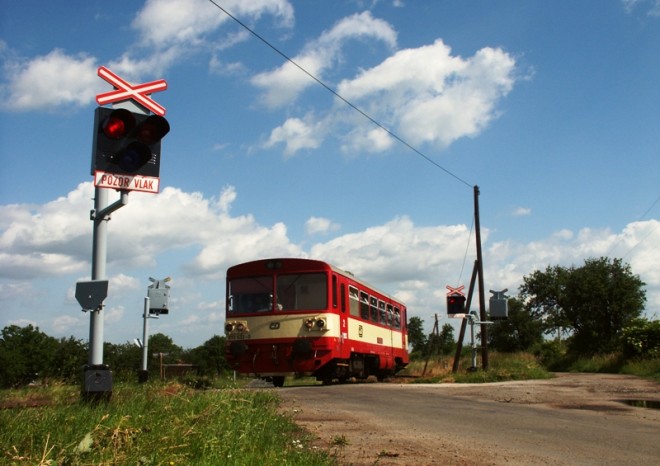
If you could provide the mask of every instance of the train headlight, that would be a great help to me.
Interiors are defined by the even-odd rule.
[[[322,330],[325,326],[326,323],[325,322],[323,319],[318,319],[315,324],[318,329]]]
[[[246,321],[233,321],[225,323],[225,333],[245,333],[250,332]]]
[[[314,320],[312,319],[306,319],[304,323],[305,327],[309,330],[310,330],[313,328],[314,324]]]

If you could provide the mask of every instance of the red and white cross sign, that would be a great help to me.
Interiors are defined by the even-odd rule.
[[[104,105],[128,99],[132,99],[157,115],[164,116],[166,112],[165,108],[160,105],[148,96],[150,93],[167,90],[167,82],[163,79],[133,86],[105,67],[102,66],[98,68],[98,76],[114,86],[115,90],[97,95],[96,100],[99,105]]]
[[[464,285],[455,288],[448,285],[445,287],[450,291],[446,294],[449,296],[450,295],[458,295],[462,296],[464,295],[463,290],[465,288]]]

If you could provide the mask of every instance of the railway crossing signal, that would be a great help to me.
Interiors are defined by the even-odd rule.
[[[93,230],[92,271],[91,282],[78,283],[76,290],[76,297],[85,310],[90,310],[89,363],[83,367],[82,395],[84,399],[110,399],[112,392],[112,372],[103,362],[103,351],[104,301],[107,295],[106,263],[107,259],[107,226],[110,214],[127,204],[129,191],[134,190],[155,193],[159,191],[159,179],[161,140],[170,130],[170,125],[164,117],[165,108],[149,97],[151,93],[167,89],[167,82],[163,80],[134,85],[130,84],[103,66],[98,69],[98,76],[113,86],[114,90],[97,95],[96,100],[100,107],[95,110],[94,119],[91,171],[95,185],[94,206],[89,218],[94,222]],[[120,191],[120,199],[112,204],[108,201],[109,187]],[[162,299],[160,310],[167,309],[167,299]],[[115,108],[105,108],[101,106],[116,103]]]
[[[504,290],[500,291],[489,290],[494,295],[490,297],[489,302],[490,317],[494,320],[503,319],[508,319],[508,301],[509,297],[505,293],[509,290],[505,288]]]
[[[95,112],[94,135],[91,174],[94,175],[98,172],[117,175],[159,177],[160,163],[161,140],[170,130],[169,124],[164,117],[157,115],[148,115],[132,112],[126,109],[115,109],[98,107]],[[128,186],[116,186],[120,188],[132,188]]]
[[[465,312],[465,307],[466,297],[463,295],[455,294],[451,294],[447,296],[447,315],[464,314]]]
[[[447,313],[449,316],[453,316],[457,314],[465,314],[465,306],[466,298],[463,292],[464,286],[454,287],[447,285],[446,288],[450,291],[448,291],[446,300],[447,302]]]

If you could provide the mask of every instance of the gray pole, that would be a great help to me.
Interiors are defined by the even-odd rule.
[[[143,372],[143,374],[147,373],[148,353],[148,321],[150,317],[149,314],[149,308],[150,298],[145,296],[144,301],[144,313],[143,317],[144,321],[143,328],[143,341],[142,364],[141,368]],[[147,377],[144,374],[143,376],[146,382]]]
[[[102,280],[106,278],[107,246],[107,223],[109,219],[99,214],[107,208],[108,204],[108,190],[105,188],[95,187],[95,201],[94,205],[95,213],[93,231],[92,276],[92,280]],[[90,317],[89,350],[88,365],[99,365],[103,364],[103,349],[104,333],[103,318],[103,304],[96,310],[92,311]]]
[[[112,393],[112,373],[107,365],[103,364],[104,324],[104,305],[102,301],[97,309],[92,310],[90,314],[90,324],[88,364],[83,367],[83,374],[82,397],[90,401],[95,401],[101,399],[109,400]],[[106,280],[107,246],[107,223],[110,218],[110,214],[128,203],[128,191],[121,191],[119,200],[108,206],[108,188],[95,187],[95,194],[94,209],[90,215],[93,222],[92,281]]]

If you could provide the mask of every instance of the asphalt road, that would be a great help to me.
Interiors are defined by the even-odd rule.
[[[460,465],[505,464],[584,465],[660,465],[660,416],[657,410],[630,407],[620,402],[621,398],[639,398],[660,399],[659,384],[632,378],[615,379],[591,374],[584,380],[563,379],[463,386],[455,384],[424,385],[410,384],[366,384],[285,388],[278,390],[283,400],[283,410],[318,437],[319,446],[328,446],[342,464],[455,464]]]

